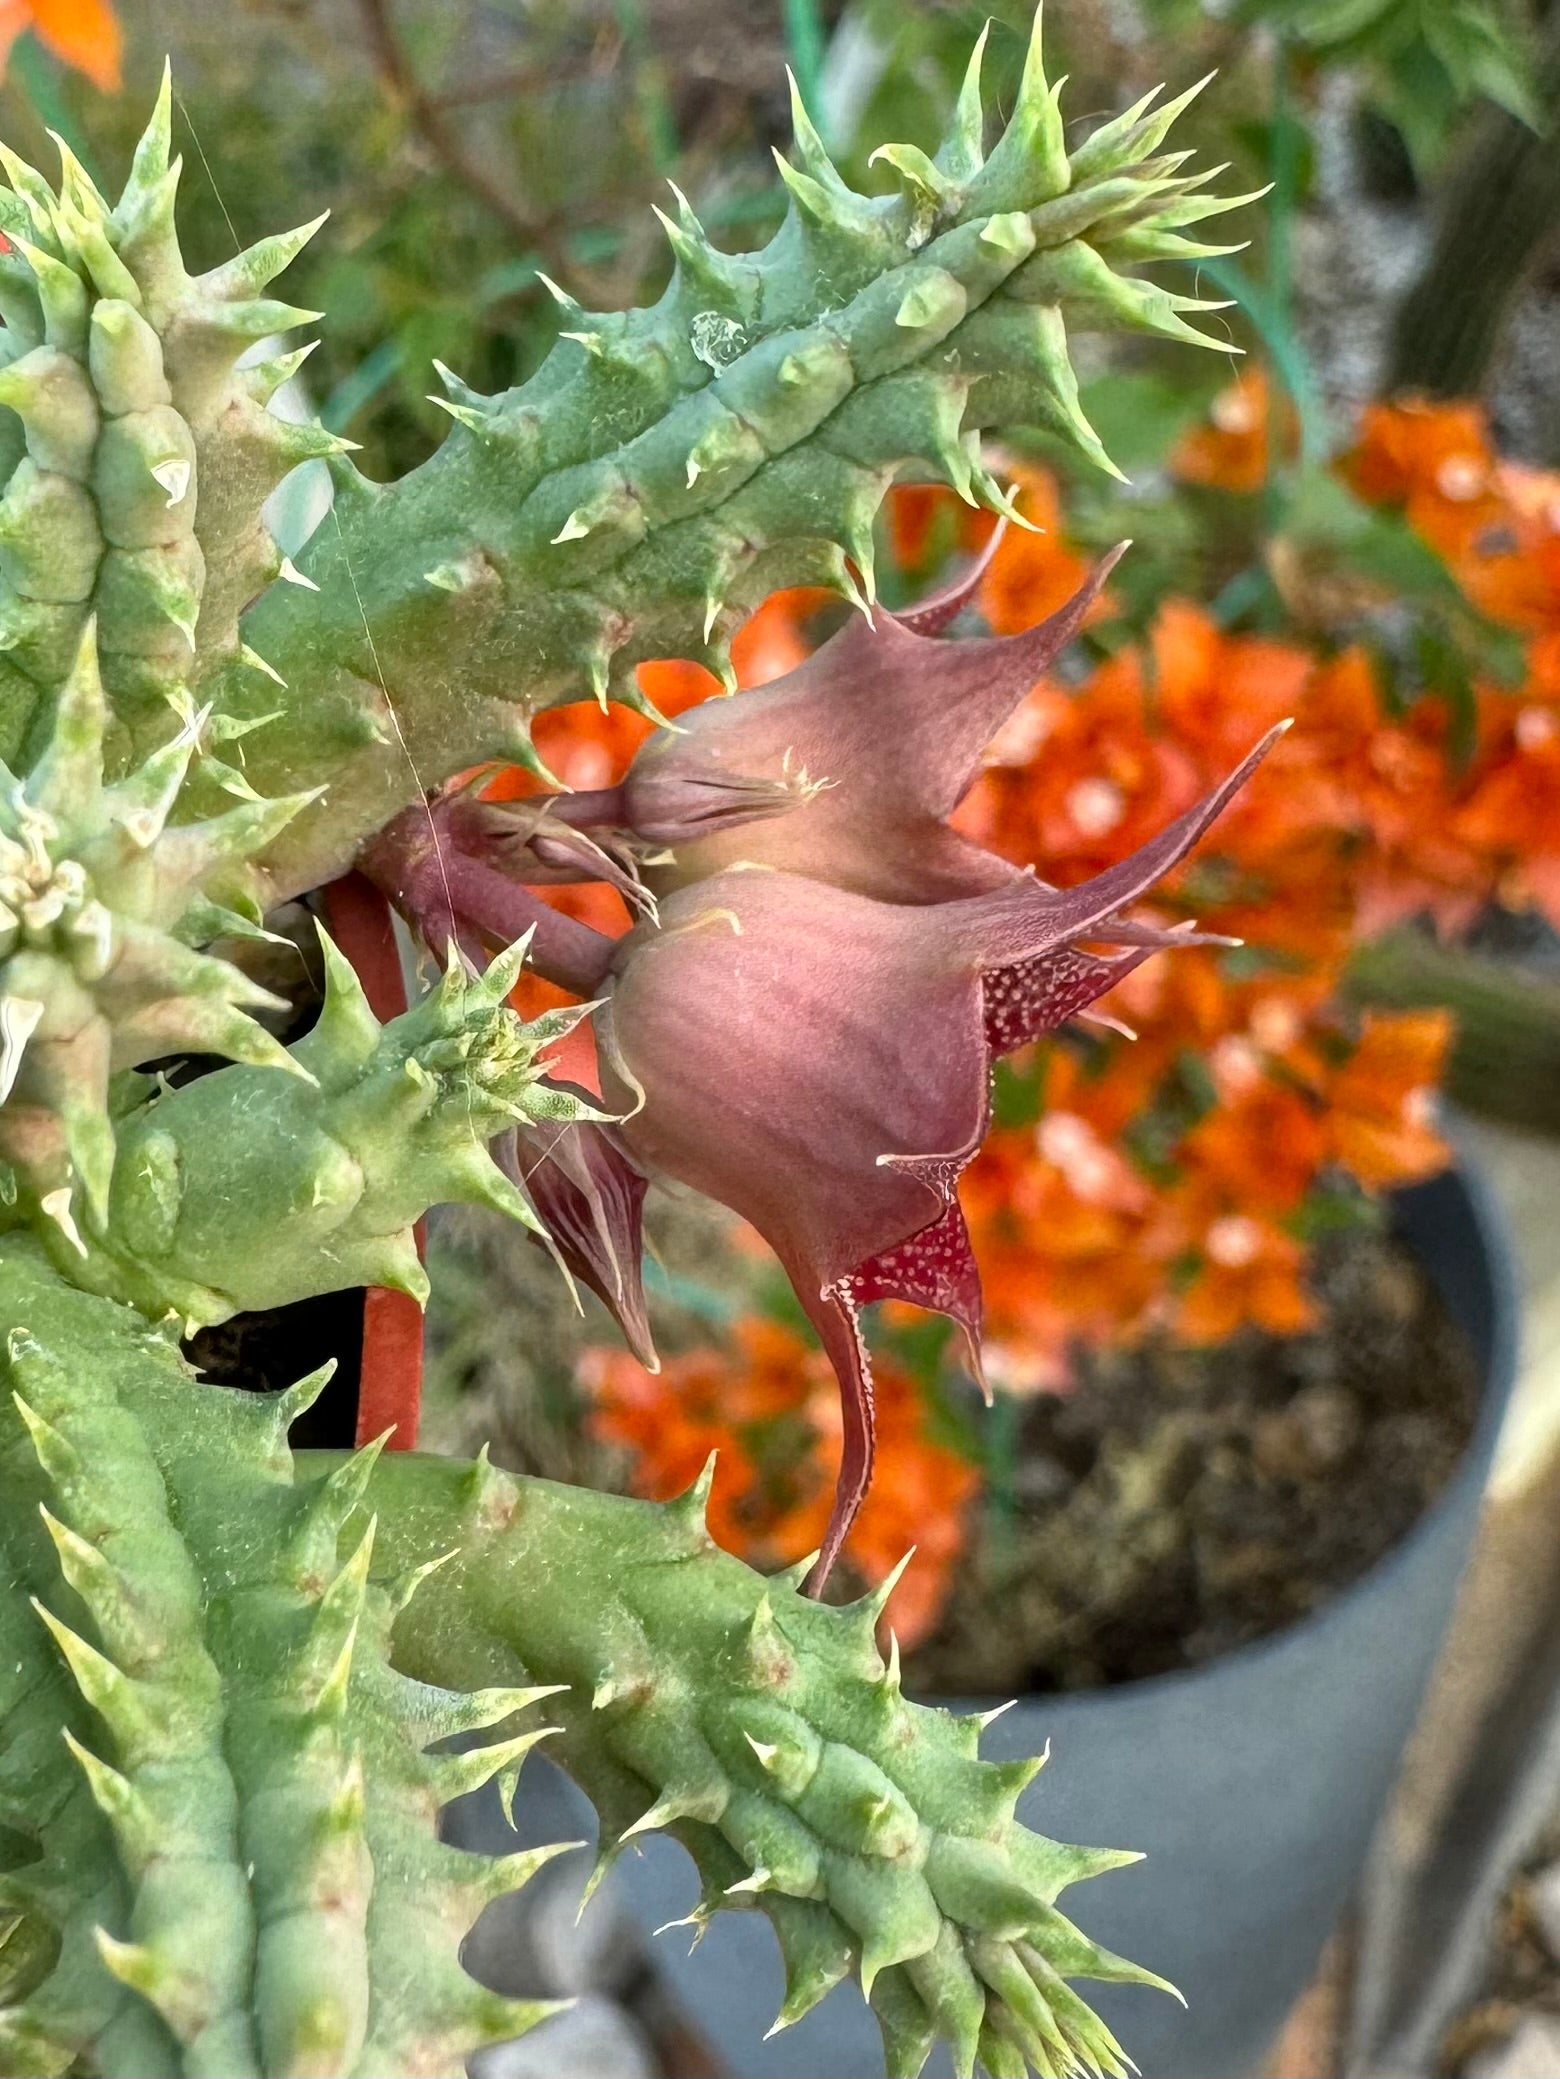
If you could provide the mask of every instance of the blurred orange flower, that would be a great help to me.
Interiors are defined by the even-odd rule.
[[[1368,405],[1363,412],[1356,447],[1344,460],[1343,472],[1361,497],[1372,503],[1402,505],[1412,525],[1443,554],[1460,555],[1479,530],[1497,523],[1502,515],[1495,482],[1495,460],[1482,407],[1475,403],[1442,404],[1410,398]]]
[[[1295,1211],[1310,1190],[1327,1149],[1327,1135],[1316,1105],[1293,1087],[1259,1076],[1214,1108],[1185,1136],[1177,1151],[1182,1166],[1236,1206],[1274,1215]]]
[[[1151,629],[1149,701],[1166,732],[1197,758],[1200,775],[1227,768],[1227,761],[1244,755],[1253,741],[1280,720],[1294,716],[1315,663],[1306,650],[1260,638],[1226,634],[1207,611],[1190,600],[1172,598],[1162,606]]]
[[[108,0],[0,0],[0,70],[16,38],[29,29],[64,63],[84,73],[103,92],[117,91],[121,83],[123,40],[118,18]]]
[[[1015,463],[1007,469],[1019,510],[1039,533],[1010,524],[982,584],[980,604],[987,621],[997,634],[1021,632],[1052,613],[1077,591],[1089,569],[1091,560],[1068,545],[1064,537],[1058,482],[1048,470]],[[1091,621],[1102,618],[1110,611],[1106,594],[1091,608]]]
[[[1432,1175],[1447,1164],[1448,1150],[1435,1125],[1437,1091],[1454,1027],[1450,1013],[1435,1010],[1393,1016],[1366,1014],[1356,1046],[1330,1082],[1323,1118],[1334,1158],[1370,1189],[1388,1188]]]
[[[1185,434],[1170,455],[1169,468],[1182,482],[1238,494],[1250,494],[1262,489],[1270,470],[1270,445],[1276,417],[1282,454],[1293,454],[1297,436],[1297,418],[1287,397],[1276,395],[1263,368],[1256,366],[1246,368],[1214,398],[1206,420]]]
[[[1316,1309],[1304,1286],[1305,1251],[1301,1243],[1270,1221],[1239,1212],[1224,1212],[1208,1223],[1201,1240],[1201,1261],[1174,1314],[1175,1332],[1190,1343],[1220,1342],[1248,1325],[1279,1335],[1297,1334],[1313,1324]]]

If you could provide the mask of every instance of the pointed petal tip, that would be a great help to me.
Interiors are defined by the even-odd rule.
[[[988,572],[1006,534],[1009,522],[1007,513],[1003,513],[977,555],[948,585],[899,612],[888,616],[890,621],[914,634],[932,636],[942,631],[974,597]]]

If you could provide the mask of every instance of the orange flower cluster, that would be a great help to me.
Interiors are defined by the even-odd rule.
[[[1356,941],[1416,914],[1457,930],[1491,902],[1539,907],[1560,924],[1560,479],[1498,459],[1474,406],[1375,405],[1342,472],[1363,499],[1399,508],[1479,611],[1527,638],[1524,682],[1511,692],[1473,673],[1465,745],[1446,697],[1430,690],[1389,705],[1368,651],[1229,634],[1191,600],[1164,600],[1145,636],[1097,665],[1082,685],[1039,685],[1009,726],[964,816],[972,833],[1066,885],[1101,871],[1183,807],[1255,737],[1286,713],[1297,726],[1166,893],[1175,913],[1248,942],[1234,954],[1204,949],[1141,967],[1101,1007],[1139,1032],[1136,1044],[1053,1045],[1033,1082],[1024,1119],[999,1129],[965,1180],[977,1255],[985,1266],[994,1377],[1016,1388],[1064,1384],[1069,1344],[1165,1327],[1189,1341],[1218,1340],[1247,1322],[1288,1333],[1309,1321],[1303,1236],[1314,1195],[1339,1175],[1375,1191],[1428,1174],[1445,1160],[1432,1112],[1450,1025],[1443,1013],[1351,1018],[1342,1005],[1342,971]],[[1029,498],[1050,531],[1003,541],[982,599],[994,626],[1026,626],[1075,581],[1080,559],[1058,532],[1055,485],[1040,479]],[[1171,467],[1196,483],[1247,493],[1266,473],[1273,416],[1261,378],[1247,378],[1216,403],[1209,426],[1180,444]]]
[[[117,91],[120,84],[122,56],[122,30],[110,0],[0,0],[0,72],[16,38],[29,30],[64,63],[84,73],[103,92]]]
[[[658,1376],[646,1372],[625,1350],[598,1348],[587,1351],[581,1375],[594,1400],[591,1429],[599,1439],[630,1450],[634,1491],[652,1499],[668,1499],[689,1487],[713,1450],[719,1454],[707,1513],[715,1540],[768,1570],[793,1564],[818,1548],[829,1516],[840,1433],[839,1389],[824,1354],[786,1325],[754,1314],[736,1322],[730,1349],[698,1349],[667,1360]],[[880,1471],[845,1546],[845,1556],[870,1583],[880,1580],[914,1544],[918,1559],[894,1598],[894,1625],[903,1645],[912,1646],[933,1624],[963,1539],[962,1513],[978,1482],[974,1467],[928,1435],[925,1402],[913,1377],[891,1361],[875,1367]]]
[[[1535,906],[1560,925],[1560,473],[1527,467],[1495,455],[1480,407],[1409,402],[1372,406],[1364,415],[1360,441],[1344,467],[1363,497],[1400,507],[1412,527],[1443,559],[1465,594],[1484,613],[1526,637],[1526,674],[1515,692],[1475,683],[1476,739],[1464,768],[1451,774],[1442,801],[1434,805],[1441,875],[1475,905],[1493,892],[1510,907]]]

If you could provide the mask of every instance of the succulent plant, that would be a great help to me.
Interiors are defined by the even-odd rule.
[[[1226,788],[1112,882],[1063,901],[955,841],[942,823],[1002,703],[1073,620],[996,659],[938,636],[948,602],[853,636],[797,682],[649,756],[621,802],[550,801],[499,816],[447,783],[496,760],[535,763],[529,718],[583,692],[637,703],[636,662],[674,653],[729,671],[730,632],[777,585],[829,583],[873,620],[873,521],[889,485],[909,472],[1005,509],[979,443],[986,424],[1042,424],[1103,462],[1067,360],[1069,326],[1125,327],[1194,340],[1197,303],[1120,270],[1209,252],[1184,230],[1227,207],[1160,145],[1185,100],[1134,106],[1068,152],[1037,29],[1014,114],[988,154],[978,51],[940,151],[884,146],[893,192],[867,198],[840,180],[799,103],[786,223],[762,253],[718,252],[678,196],[671,286],[653,310],[600,316],[566,305],[558,344],[525,386],[484,398],[442,370],[450,437],[402,483],[364,481],[336,436],[265,409],[302,357],[251,353],[311,318],[266,293],[316,225],[192,277],[178,248],[167,86],[115,204],[68,151],[57,188],[7,152],[0,220],[0,1226],[0,1548],[0,2064],[11,2074],[436,2074],[538,2018],[460,1972],[460,1940],[485,1901],[525,1881],[538,1857],[469,1858],[437,1841],[439,1804],[517,1766],[545,1726],[601,1811],[605,1845],[666,1825],[694,1851],[704,1903],[764,1909],[787,1957],[786,2023],[854,1970],[881,2018],[892,2072],[915,2073],[940,2034],[962,2073],[1121,2071],[1115,2044],[1066,1979],[1153,1977],[1100,1951],[1056,1909],[1061,1889],[1124,1858],[1045,1841],[1014,1816],[1034,1767],[982,1763],[979,1722],[905,1701],[878,1594],[843,1611],[814,1599],[828,1565],[765,1582],[709,1542],[699,1492],[659,1509],[406,1453],[295,1461],[286,1439],[322,1379],[274,1395],[219,1389],[189,1368],[179,1338],[235,1313],[363,1285],[427,1294],[413,1229],[429,1205],[465,1199],[522,1220],[614,1305],[642,1349],[637,1220],[647,1167],[700,1168],[664,1058],[671,980],[691,1027],[733,918],[788,971],[809,934],[828,943],[830,988],[874,973],[925,1043],[916,1103],[887,1137],[884,1195],[838,1262],[812,1235],[791,1268],[831,1282],[834,1330],[890,1289],[977,1318],[952,1188],[983,1115],[985,1056],[1078,1009],[1167,935],[1121,913],[1228,797]],[[445,969],[414,1008],[383,1023],[329,939],[318,1022],[283,1045],[290,1005],[252,975],[269,910],[366,863]],[[523,1024],[507,1004],[526,950],[545,973],[610,994],[608,1108],[548,1076],[545,1050],[594,1005]],[[782,1110],[836,1112],[854,1160],[877,1129],[823,1055],[814,1087],[749,1075],[776,1144],[811,1159]],[[598,872],[635,892],[645,920],[618,951],[542,906],[528,885]],[[295,566],[265,530],[267,494],[310,458],[330,463],[334,507]],[[911,656],[902,784],[874,783],[860,731],[873,675]],[[817,802],[833,867],[737,872]],[[833,1544],[870,1464],[870,1382],[857,1364],[855,1441]],[[632,864],[638,836],[675,844],[661,911]]]

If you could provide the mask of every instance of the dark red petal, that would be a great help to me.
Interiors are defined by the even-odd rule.
[[[905,1242],[872,1258],[846,1281],[858,1306],[886,1299],[897,1299],[949,1316],[963,1331],[973,1372],[984,1383],[979,1350],[983,1310],[980,1279],[963,1213],[956,1198],[950,1198],[939,1218]]]
[[[817,1292],[929,1224],[945,1196],[887,1157],[934,1158],[977,1145],[985,1124],[988,1062],[981,1021],[981,982],[972,958],[937,921],[942,912],[883,905],[802,877],[735,870],[663,903],[661,931],[642,926],[620,942],[617,968],[596,1021],[606,1103],[626,1114],[617,1130],[634,1159],[730,1206],[765,1235],[805,1291]]]
[[[598,1296],[615,1318],[632,1353],[649,1371],[659,1370],[642,1282],[642,1208],[649,1180],[627,1157],[608,1128],[587,1122],[516,1129],[510,1158],[516,1179],[528,1194],[567,1269]]]
[[[950,1198],[941,1215],[909,1240],[868,1260],[854,1273],[825,1290],[808,1310],[817,1326],[840,1384],[843,1422],[842,1454],[833,1506],[819,1558],[805,1584],[808,1594],[820,1594],[870,1485],[875,1443],[875,1415],[870,1355],[860,1329],[859,1308],[879,1300],[898,1299],[950,1316],[962,1330],[972,1371],[990,1400],[979,1356],[983,1297],[964,1216],[956,1199]]]
[[[915,619],[880,615],[874,627],[857,617],[797,669],[763,687],[688,712],[679,738],[648,744],[624,787],[627,795],[652,781],[672,799],[681,774],[708,788],[716,771],[743,781],[802,772],[828,785],[784,814],[703,835],[680,847],[663,883],[676,887],[740,864],[759,864],[837,885],[886,903],[916,905],[963,899],[1003,886],[1018,870],[947,829],[944,821],[969,789],[993,735],[1075,635],[1114,562],[1113,553],[1062,609],[1034,628],[1013,637],[939,641],[917,631]]]
[[[995,1057],[1009,1054],[1052,1031],[1087,1008],[1156,949],[1150,947],[1110,956],[1094,955],[1066,945],[988,973],[983,977],[986,1044]]]

